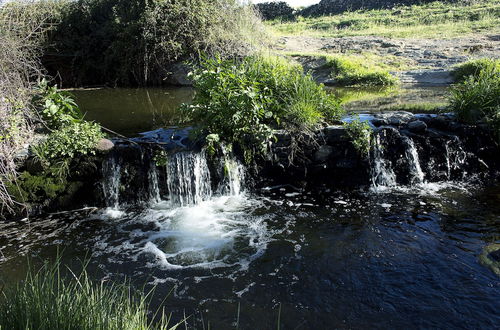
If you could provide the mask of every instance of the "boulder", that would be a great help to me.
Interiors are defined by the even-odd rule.
[[[334,150],[333,151],[333,147],[326,145],[322,145],[314,155],[314,161],[319,163],[323,163],[327,161],[330,157]]]
[[[422,133],[426,131],[427,129],[427,124],[424,122],[420,120],[415,120],[417,121],[413,121],[408,124],[408,129],[413,133]]]
[[[104,138],[103,138],[99,140],[96,146],[96,149],[100,151],[106,152],[109,151],[114,148],[114,144],[111,140]]]
[[[340,125],[334,125],[326,127],[323,131],[324,135],[328,144],[332,144],[340,142],[344,142],[349,141],[349,138],[347,134],[344,126]]]

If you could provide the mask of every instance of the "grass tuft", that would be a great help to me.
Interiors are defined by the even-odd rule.
[[[168,329],[168,320],[163,314],[158,322],[153,324],[148,318],[148,295],[144,295],[134,292],[126,284],[95,283],[91,281],[85,269],[77,275],[68,269],[63,269],[59,259],[54,263],[45,263],[37,272],[31,268],[24,280],[13,287],[5,289],[0,296],[0,329],[20,330],[25,329],[122,329]]]

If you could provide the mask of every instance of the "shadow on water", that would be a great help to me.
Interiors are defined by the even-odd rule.
[[[111,89],[107,88],[99,89],[92,89],[72,90],[71,92],[75,97],[77,102],[80,106],[87,120],[93,120],[110,129],[126,136],[132,136],[138,133],[148,131],[162,127],[175,125],[182,120],[182,115],[179,111],[179,106],[184,103],[189,103],[192,99],[194,95],[194,89],[187,87],[173,87],[169,88],[151,88],[131,89],[121,88]]]

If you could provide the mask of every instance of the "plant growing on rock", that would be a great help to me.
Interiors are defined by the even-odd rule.
[[[348,135],[350,138],[351,142],[355,148],[360,154],[365,155],[369,153],[371,145],[371,139],[373,131],[369,124],[365,121],[361,122],[358,116],[349,122],[345,122],[344,126]]]
[[[191,76],[197,92],[193,104],[183,107],[188,115],[200,128],[205,134],[217,134],[222,142],[238,144],[244,149],[247,162],[257,154],[266,153],[274,129],[282,128],[297,133],[307,133],[323,121],[339,121],[342,111],[336,98],[325,91],[321,85],[316,84],[311,76],[303,73],[302,67],[279,57],[259,55],[240,59],[205,58]]]
[[[464,82],[454,85],[451,89],[450,106],[457,116],[459,120],[473,124],[481,122],[487,123],[494,131],[500,142],[500,71],[495,68],[488,68],[482,70],[475,75],[471,75]]]

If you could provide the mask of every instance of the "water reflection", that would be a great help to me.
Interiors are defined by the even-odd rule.
[[[186,87],[171,87],[167,88],[152,88],[130,89],[123,88],[111,89],[106,88],[98,89],[72,90],[77,102],[80,106],[87,120],[93,120],[110,129],[126,136],[132,136],[138,134],[137,133],[178,124],[182,119],[179,107],[182,103],[189,103],[192,99],[194,95],[194,89]]]

